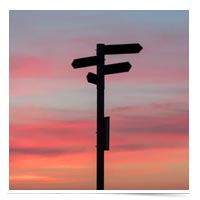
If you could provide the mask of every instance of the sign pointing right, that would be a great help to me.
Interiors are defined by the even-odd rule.
[[[138,53],[144,48],[138,43],[135,43],[131,44],[125,44],[109,45],[105,45],[105,53],[106,55],[119,54],[127,54],[134,53]]]
[[[104,73],[105,75],[117,73],[128,72],[130,70],[131,66],[132,65],[128,62],[122,62],[124,63],[120,63],[114,64],[106,65],[104,69]]]

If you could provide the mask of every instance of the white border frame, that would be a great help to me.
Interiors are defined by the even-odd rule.
[[[9,66],[9,49],[8,45],[9,41],[9,22],[8,20],[9,10],[190,10],[190,32],[192,26],[192,34],[190,34],[190,111],[190,118],[195,115],[196,110],[199,108],[200,97],[195,96],[191,103],[191,94],[197,93],[197,86],[199,79],[198,74],[191,66],[200,66],[199,64],[197,51],[191,53],[191,46],[197,48],[198,39],[200,34],[199,31],[195,28],[198,24],[197,20],[199,16],[198,4],[191,0],[142,0],[138,1],[132,0],[125,0],[121,1],[111,0],[103,0],[99,1],[89,0],[70,0],[70,3],[65,0],[58,0],[54,1],[46,0],[5,0],[4,2],[0,2],[1,9],[0,14],[1,35],[0,42],[0,56],[5,59],[0,59],[0,95],[2,103],[0,109],[1,113],[0,118],[1,123],[0,144],[1,149],[0,154],[1,172],[0,176],[1,178],[0,191],[3,196],[7,198],[7,194],[28,194],[37,193],[41,194],[64,193],[77,193],[86,194],[90,193],[94,194],[99,193],[153,193],[192,193],[189,197],[198,199],[199,193],[199,185],[197,185],[195,179],[198,181],[199,179],[200,162],[197,163],[198,159],[199,145],[198,138],[192,133],[196,133],[197,137],[200,132],[198,126],[199,120],[195,118],[190,122],[190,138],[189,142],[190,150],[190,166],[189,170],[190,174],[190,190],[122,190],[106,190],[102,191],[90,190],[9,190],[9,170],[9,153],[8,149],[9,143],[9,136],[5,133],[9,133],[8,127],[9,121],[8,111],[9,107],[8,85],[9,81],[9,69],[1,66]],[[193,170],[191,172],[191,166]]]

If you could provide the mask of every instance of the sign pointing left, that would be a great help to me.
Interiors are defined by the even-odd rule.
[[[90,56],[92,57],[87,57],[76,59],[73,60],[72,64],[73,68],[79,68],[91,66],[97,65],[98,60],[97,56]]]

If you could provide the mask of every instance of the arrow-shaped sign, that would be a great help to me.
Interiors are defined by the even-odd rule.
[[[130,70],[131,66],[129,62],[122,62],[124,63],[120,63],[114,64],[106,65],[104,69],[104,73],[105,75],[117,73],[128,72]]]
[[[79,68],[86,67],[90,66],[97,65],[98,60],[97,56],[90,56],[92,57],[87,57],[76,59],[73,60],[72,64],[73,68]]]
[[[97,75],[93,73],[89,72],[87,75],[87,81],[90,83],[92,83],[97,85],[98,81]]]
[[[144,48],[138,43],[134,43],[136,44],[125,44],[109,45],[105,45],[105,53],[106,55],[119,54],[127,54],[134,53],[138,53]]]

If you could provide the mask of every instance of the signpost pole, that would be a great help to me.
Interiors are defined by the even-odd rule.
[[[103,141],[104,135],[104,81],[105,83],[104,76],[104,44],[97,44],[97,58],[98,56],[97,73],[98,80],[97,89],[97,190],[104,190],[104,145]]]

